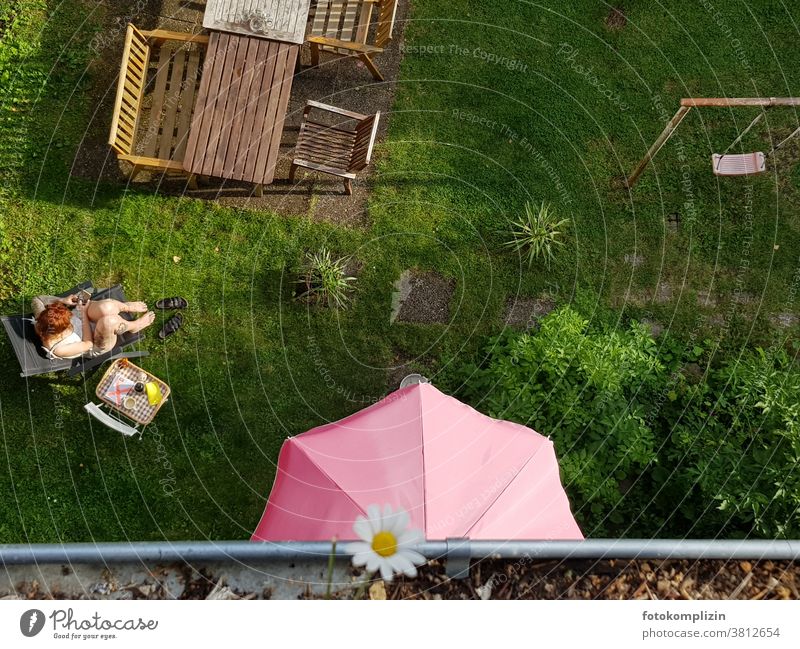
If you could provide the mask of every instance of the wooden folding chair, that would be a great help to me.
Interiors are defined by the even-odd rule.
[[[376,80],[382,81],[383,77],[373,60],[374,56],[383,52],[392,37],[397,7],[397,0],[317,0],[312,6],[309,17],[307,42],[311,45],[311,66],[318,66],[320,50],[339,56],[346,56],[360,59],[370,71]],[[374,14],[378,19],[372,24]],[[378,4],[377,14],[373,9]]]
[[[302,167],[343,178],[346,195],[352,195],[352,181],[356,176],[356,172],[363,170],[370,162],[378,127],[380,112],[373,115],[364,115],[314,101],[308,101],[304,110],[304,117],[298,137],[295,154],[290,170],[289,182],[294,182],[297,168]],[[329,125],[309,119],[309,114],[315,109],[341,118],[336,125]],[[355,122],[354,126],[346,126]]]

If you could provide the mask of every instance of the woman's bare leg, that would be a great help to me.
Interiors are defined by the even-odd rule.
[[[119,314],[104,316],[97,321],[94,333],[94,346],[96,351],[106,352],[116,346],[118,337],[126,332],[135,333],[151,325],[155,319],[155,312],[149,311],[139,318],[131,321],[126,320],[118,315]]]
[[[143,302],[123,302],[113,299],[103,299],[95,301],[90,301],[86,311],[91,322],[99,322],[101,318],[108,316],[115,316],[121,313],[143,313],[147,311],[147,305]]]

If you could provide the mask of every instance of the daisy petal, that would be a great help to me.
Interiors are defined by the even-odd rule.
[[[392,568],[388,560],[380,560],[380,569],[381,577],[387,582],[391,582],[393,578],[393,573]]]
[[[407,549],[403,549],[401,552],[403,556],[410,560],[410,561],[416,565],[424,565],[427,563],[427,559],[421,554],[413,550]]]
[[[343,549],[345,553],[350,554],[358,554],[364,552],[371,551],[371,544],[364,542],[352,542],[346,544]]]
[[[353,526],[354,531],[360,539],[367,543],[371,542],[373,536],[371,526],[369,522],[366,518],[359,516]]]
[[[384,504],[383,511],[381,521],[381,530],[391,530],[390,524],[393,518],[394,514],[391,504]]]
[[[396,573],[402,573],[409,577],[417,577],[417,571],[413,563],[404,554],[398,553],[389,558],[389,562]]]
[[[373,535],[380,531],[381,517],[381,511],[379,506],[374,504],[367,507],[367,515],[372,531]]]
[[[367,565],[371,557],[371,553],[367,552],[361,552],[353,555],[352,560],[352,565],[356,567],[361,567]]]
[[[387,529],[393,533],[397,537],[404,533],[409,524],[410,520],[409,514],[404,509],[399,509],[393,513],[389,519],[385,520],[385,524],[387,525]]]
[[[366,566],[366,568],[369,573],[373,573],[379,569],[382,565],[383,561],[378,555],[370,551],[368,560]]]

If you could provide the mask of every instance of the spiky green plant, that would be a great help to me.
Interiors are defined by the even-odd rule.
[[[317,252],[307,254],[307,265],[297,282],[305,287],[305,291],[298,295],[298,299],[308,298],[320,301],[324,299],[330,307],[342,308],[346,306],[349,301],[349,292],[357,278],[347,275],[345,269],[350,257],[334,258],[329,250],[324,247]]]
[[[559,220],[557,215],[547,203],[543,202],[537,206],[532,206],[530,202],[526,202],[524,216],[512,222],[511,227],[512,238],[503,245],[527,256],[529,268],[535,260],[543,259],[548,269],[555,256],[557,247],[563,245],[562,238],[569,221],[565,219]]]

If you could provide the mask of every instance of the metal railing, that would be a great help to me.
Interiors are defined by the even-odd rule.
[[[800,560],[800,540],[701,540],[639,539],[592,539],[581,541],[548,541],[520,540],[474,541],[467,539],[422,542],[413,548],[429,559],[438,559],[447,561],[447,574],[453,577],[464,577],[468,572],[470,562],[489,559],[595,559],[649,559]],[[310,542],[189,541],[183,542],[80,543],[62,544],[30,544],[0,545],[0,565],[45,564],[107,564],[169,562],[235,561],[241,563],[279,561],[326,561],[331,553],[331,542]],[[337,544],[336,555],[340,558],[348,557],[341,544]]]

